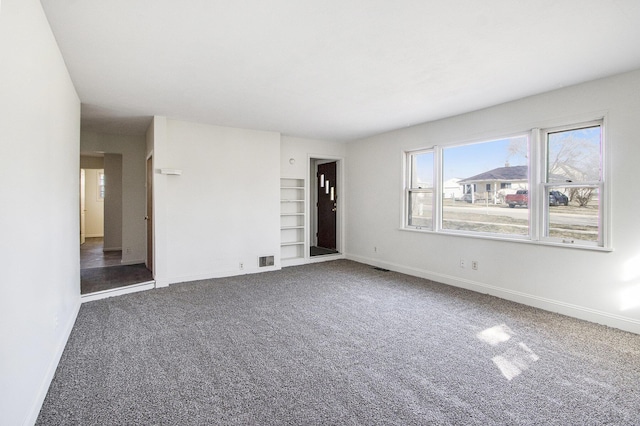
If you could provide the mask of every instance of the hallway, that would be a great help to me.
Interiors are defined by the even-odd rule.
[[[81,295],[86,295],[104,291],[119,289],[128,286],[143,283],[152,282],[153,278],[152,274],[143,263],[132,265],[122,265],[121,262],[122,251],[111,251],[103,252],[103,238],[87,238],[85,243],[80,246],[81,284]]]
[[[104,245],[104,241],[102,237],[98,237],[96,238],[86,238],[85,243],[80,246],[80,261],[81,269],[95,268],[121,265],[122,252],[121,250],[104,252],[103,249]]]

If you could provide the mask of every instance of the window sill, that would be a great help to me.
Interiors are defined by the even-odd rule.
[[[400,231],[437,235],[477,239],[527,244],[539,246],[546,246],[573,249],[603,252],[614,252],[613,248],[596,246],[573,244],[542,240],[538,241],[531,240],[526,237],[503,237],[495,235],[485,234],[474,234],[446,231],[435,231],[426,229],[422,229],[401,227]]]

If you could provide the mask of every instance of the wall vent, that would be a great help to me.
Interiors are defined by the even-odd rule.
[[[273,266],[274,264],[274,256],[261,256],[263,257],[259,257],[259,267]]]

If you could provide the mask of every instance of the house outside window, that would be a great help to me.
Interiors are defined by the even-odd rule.
[[[520,182],[525,188],[528,184],[528,161],[525,154],[528,146],[528,135],[517,135],[516,136],[474,143],[442,148],[442,170],[445,181],[450,174],[464,177],[458,182],[466,188],[463,203],[443,203],[441,211],[441,230],[447,231],[469,233],[525,236],[529,234],[529,219],[527,214],[512,212],[500,208],[505,195],[499,188],[503,182]],[[522,166],[504,166],[510,162],[524,163]],[[492,214],[487,214],[486,206],[492,206]]]

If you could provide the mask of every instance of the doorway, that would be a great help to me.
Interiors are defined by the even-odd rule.
[[[338,177],[338,161],[325,159],[312,159],[311,168],[313,171],[313,177],[312,181],[315,181],[313,196],[314,209],[312,209],[313,228],[309,254],[311,257],[338,254],[340,253],[338,233],[340,184]]]
[[[83,152],[80,159],[81,172],[80,197],[81,238],[80,251],[80,288],[83,299],[88,296],[95,297],[100,294],[116,291],[130,286],[148,282],[154,280],[144,264],[123,264],[122,238],[123,192],[123,156],[119,154],[111,154],[99,152]]]

